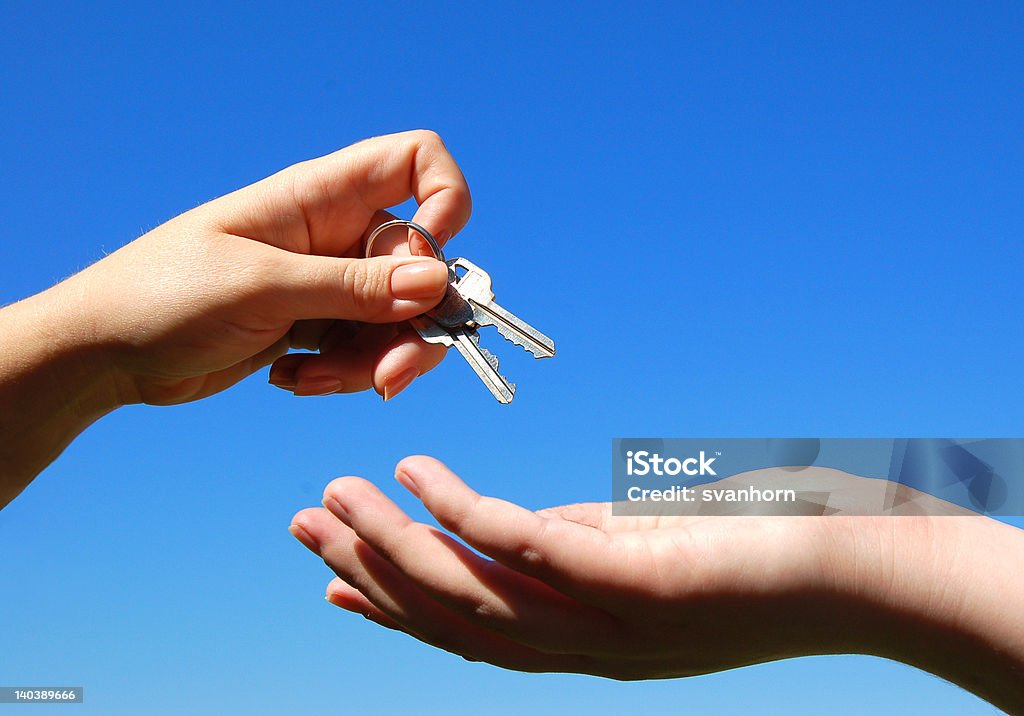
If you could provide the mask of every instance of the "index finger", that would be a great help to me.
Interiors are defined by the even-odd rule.
[[[430,130],[415,130],[365,140],[322,157],[298,163],[220,200],[221,205],[232,207],[223,223],[225,231],[259,239],[292,251],[331,256],[357,256],[362,238],[378,211],[399,204],[412,196],[420,204],[413,220],[427,228],[442,245],[463,227],[470,217],[472,206],[470,192],[464,176],[439,136]]]
[[[636,582],[634,573],[643,562],[624,553],[621,545],[600,529],[554,517],[545,517],[503,500],[479,495],[440,462],[424,455],[402,459],[396,470],[396,478],[416,495],[442,526],[454,533],[472,547],[512,569],[540,580],[565,594],[589,604],[615,603],[615,594]]]
[[[412,196],[419,206],[412,220],[431,232],[441,246],[468,222],[472,209],[470,192],[464,176],[438,134],[429,130],[415,130],[365,140],[350,147],[349,176],[354,188],[368,208],[375,210],[394,206]]]

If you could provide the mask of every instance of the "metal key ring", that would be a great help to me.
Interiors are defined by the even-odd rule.
[[[368,258],[372,256],[372,247],[373,243],[378,236],[385,231],[394,227],[400,226],[404,226],[412,229],[421,235],[426,241],[434,254],[434,257],[441,262],[447,262],[443,251],[433,236],[425,228],[410,220],[396,219],[384,223],[379,226],[371,233],[366,242],[365,256]]]

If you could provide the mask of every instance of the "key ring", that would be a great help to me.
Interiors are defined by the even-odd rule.
[[[366,242],[365,257],[370,258],[373,243],[378,236],[385,231],[397,226],[404,226],[412,229],[418,233],[424,238],[431,249],[436,259],[442,262],[447,262],[443,251],[435,239],[425,228],[410,220],[396,219],[384,223],[379,226],[371,233]]]

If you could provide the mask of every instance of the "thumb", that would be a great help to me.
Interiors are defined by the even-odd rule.
[[[384,256],[356,259],[325,257],[283,252],[287,254],[282,269],[276,273],[274,300],[296,320],[320,318],[344,319],[373,323],[399,322],[414,317],[436,306],[444,296],[448,282],[448,267],[442,262],[430,257],[414,256]]]

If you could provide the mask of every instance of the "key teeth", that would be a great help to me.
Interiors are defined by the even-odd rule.
[[[519,334],[503,324],[496,322],[494,326],[497,332],[504,338],[511,343],[527,351],[536,358],[547,357],[538,354],[518,338]]]
[[[515,384],[510,383],[507,378],[500,372],[499,363],[497,356],[484,347],[480,347],[481,353],[492,367],[496,373],[498,373],[509,387],[511,392],[514,394],[515,390]]]
[[[473,341],[480,349],[480,354],[483,355],[485,361],[490,364],[490,367],[494,368],[496,373],[502,377],[502,378],[509,387],[509,392],[515,395],[515,383],[510,383],[508,378],[500,371],[498,364],[498,356],[483,347],[480,343],[480,338],[479,334],[475,334]]]
[[[488,362],[495,371],[495,372],[499,372],[499,362],[497,357],[485,347],[481,347],[480,350],[483,355]]]

